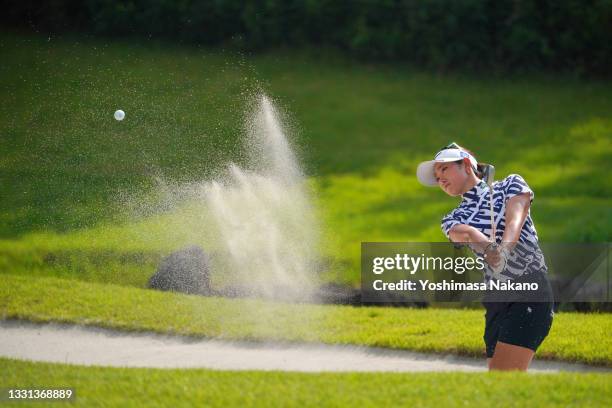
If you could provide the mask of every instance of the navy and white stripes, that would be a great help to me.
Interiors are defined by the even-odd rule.
[[[472,226],[490,238],[492,233],[489,201],[490,191],[486,183],[481,182],[463,195],[460,204],[442,219],[441,226],[447,238],[451,229],[458,224],[464,224]],[[537,232],[529,213],[520,232],[518,243],[508,260],[507,267],[501,274],[499,280],[510,280],[523,275],[538,271],[546,272],[546,267],[543,256],[539,248]],[[528,193],[533,202],[534,194],[521,175],[511,174],[504,179],[493,184],[493,194],[494,222],[496,226],[496,233],[495,242],[501,243],[505,228],[505,216],[506,204],[509,199],[519,194]],[[487,281],[493,278],[493,272],[487,268],[485,272],[485,280]]]

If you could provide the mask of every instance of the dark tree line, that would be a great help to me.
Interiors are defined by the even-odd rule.
[[[122,1],[100,0],[50,0],[43,2],[28,0],[7,0],[1,18],[3,26],[24,27],[47,32],[83,32],[108,36],[136,36],[168,39],[210,45],[231,45],[250,50],[257,50],[279,46],[324,45],[338,48],[359,58],[367,59],[407,61],[423,68],[479,70],[498,69],[510,72],[536,70],[575,72],[579,74],[609,76],[612,59],[612,0],[365,0],[351,1],[317,0],[217,0],[207,1],[185,0],[140,0]]]

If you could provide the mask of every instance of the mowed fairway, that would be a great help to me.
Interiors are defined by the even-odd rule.
[[[612,158],[612,83],[564,78],[474,78],[425,74],[400,65],[386,66],[354,63],[327,51],[282,51],[254,56],[164,44],[5,34],[0,35],[0,275],[0,318],[50,321],[228,339],[275,340],[351,344],[483,356],[483,310],[365,308],[276,304],[253,300],[233,300],[160,293],[143,289],[162,258],[172,251],[195,243],[214,253],[211,220],[201,204],[180,196],[184,187],[223,171],[229,160],[245,165],[243,150],[244,115],[254,95],[264,90],[284,110],[287,130],[304,165],[320,225],[322,259],[319,279],[359,285],[359,253],[361,241],[444,241],[438,222],[457,202],[437,190],[421,187],[414,178],[415,166],[452,140],[472,149],[480,160],[496,164],[498,177],[519,172],[535,191],[532,215],[542,242],[604,242],[612,240],[612,186],[605,172]],[[608,374],[505,375],[501,374],[305,374],[89,368],[5,360],[1,360],[0,380],[8,386],[74,386],[78,403],[89,406],[143,404],[147,406],[206,404],[297,405],[469,405],[473,404],[566,406],[571,405],[608,406],[612,399]],[[557,313],[553,329],[536,356],[603,365],[612,365],[611,314]],[[112,116],[116,108],[126,111],[126,120],[117,123]]]
[[[320,342],[332,344],[350,344],[441,353],[451,353],[485,358],[482,337],[484,326],[484,312],[479,310],[443,309],[421,309],[292,304],[246,299],[209,298],[110,285],[93,284],[54,278],[26,278],[7,275],[4,286],[0,288],[0,316],[12,319],[24,319],[39,322],[63,322],[99,326],[123,330],[147,331],[230,340],[244,339],[259,341],[272,340],[298,342]],[[612,367],[611,319],[609,314],[558,313],[550,334],[538,351],[538,358],[556,359],[608,366]]]

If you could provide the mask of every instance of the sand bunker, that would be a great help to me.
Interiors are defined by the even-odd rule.
[[[482,371],[486,369],[484,360],[452,356],[434,355],[359,346],[347,346],[241,342],[199,339],[143,333],[131,333],[90,327],[54,324],[36,324],[23,321],[2,321],[0,325],[0,356],[39,361],[86,365],[126,367],[175,368],[204,368],[224,370],[274,370],[308,372],[337,372],[341,371],[366,372]],[[577,364],[543,361],[533,361],[531,372],[583,371],[612,371],[608,369]]]

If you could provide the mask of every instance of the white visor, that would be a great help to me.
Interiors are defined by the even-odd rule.
[[[477,161],[470,153],[458,148],[452,148],[439,151],[436,155],[433,160],[423,162],[418,165],[417,170],[417,177],[420,183],[426,186],[435,186],[438,184],[434,172],[434,167],[436,163],[449,162],[454,162],[462,160],[465,158],[469,159],[474,169],[477,169]]]

